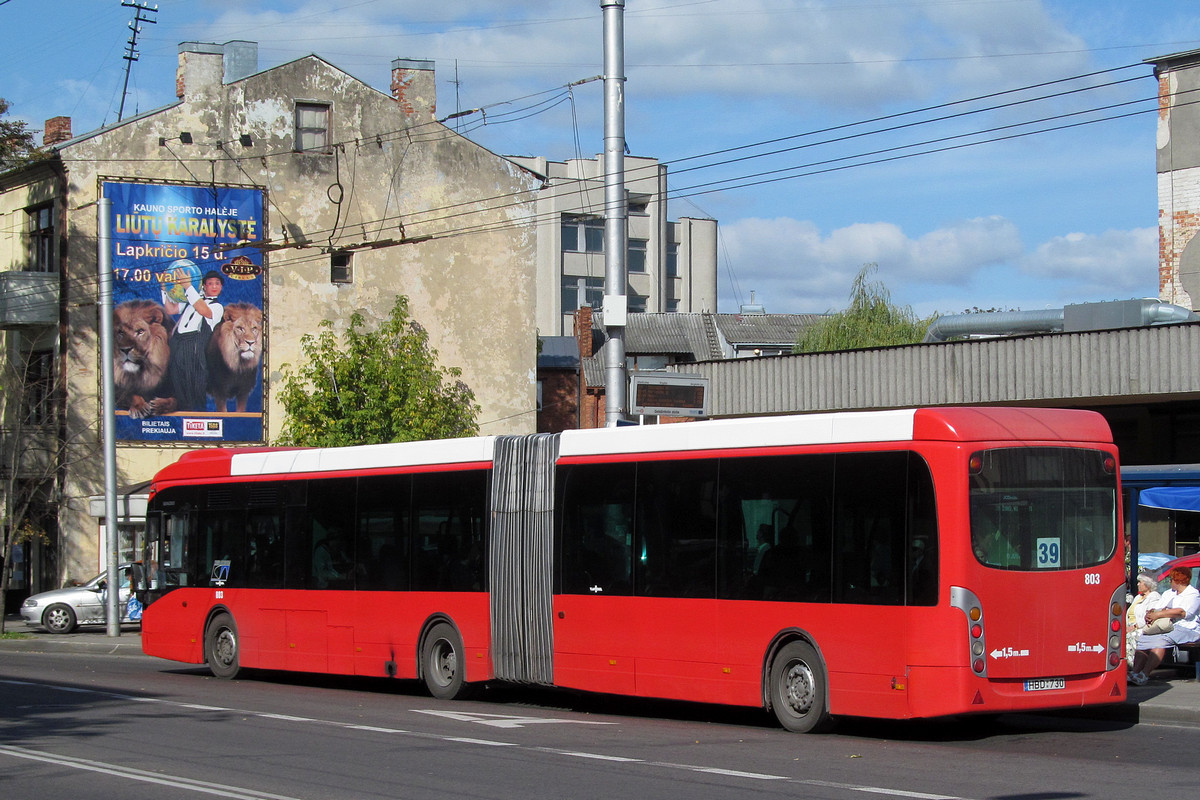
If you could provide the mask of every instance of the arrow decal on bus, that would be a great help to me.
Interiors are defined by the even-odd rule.
[[[1005,648],[999,648],[991,652],[990,656],[995,659],[1015,657],[1025,657],[1030,656],[1029,649],[1019,650],[1009,647]]]

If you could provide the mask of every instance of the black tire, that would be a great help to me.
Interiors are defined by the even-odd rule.
[[[769,677],[769,684],[771,707],[776,717],[785,729],[799,733],[819,732],[830,727],[832,720],[828,712],[827,685],[825,668],[820,657],[812,646],[806,642],[796,641],[784,646],[776,655],[772,662]]]
[[[42,614],[42,623],[48,632],[55,634],[66,634],[72,632],[77,626],[77,619],[74,610],[68,605],[61,603],[51,604]]]
[[[421,675],[430,694],[436,698],[448,700],[463,699],[469,695],[471,688],[465,681],[465,667],[464,648],[461,637],[456,629],[448,623],[438,623],[431,628],[426,636],[422,647],[421,660]]]
[[[223,679],[234,679],[240,671],[239,656],[239,643],[236,623],[231,615],[223,612],[214,616],[205,631],[204,644],[204,651],[206,663],[214,676]]]

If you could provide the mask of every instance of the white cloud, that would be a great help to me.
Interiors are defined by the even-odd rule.
[[[845,306],[852,279],[865,263],[879,264],[877,278],[887,286],[897,303],[909,305],[913,287],[920,286],[923,306],[930,302],[929,291],[959,294],[985,269],[1018,259],[1023,251],[1016,225],[998,216],[954,222],[913,239],[895,224],[882,222],[852,224],[823,235],[814,223],[787,218],[739,220],[721,225],[723,249],[743,296],[739,298],[731,290],[722,293],[722,308],[733,308],[755,290],[758,301],[774,312],[816,312]]]
[[[1148,290],[1157,290],[1158,228],[1139,228],[1131,230],[1109,230],[1097,235],[1072,233],[1056,237],[1040,245],[1021,261],[1021,271],[1027,275],[1058,281],[1063,285],[1060,296],[1074,301],[1081,297],[1100,299],[1128,299],[1135,296],[1145,296]]]

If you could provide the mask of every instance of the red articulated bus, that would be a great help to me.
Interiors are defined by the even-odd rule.
[[[836,715],[899,719],[1086,706],[1125,700],[1124,577],[1116,451],[1104,419],[1094,412],[1016,408],[930,408],[744,419],[328,449],[217,449],[189,453],[156,475],[149,506],[145,554],[143,641],[146,653],[182,662],[205,663],[221,678],[252,668],[421,679],[435,697],[451,699],[488,680],[565,687],[597,692],[768,708],[789,731],[821,730]]]

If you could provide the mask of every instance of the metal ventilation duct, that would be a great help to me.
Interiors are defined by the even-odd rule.
[[[929,326],[923,342],[942,342],[951,338],[967,336],[997,336],[1052,332],[1073,332],[1149,326],[1200,320],[1200,316],[1186,308],[1149,299],[1071,304],[1063,308],[1033,311],[987,312],[939,317]]]

